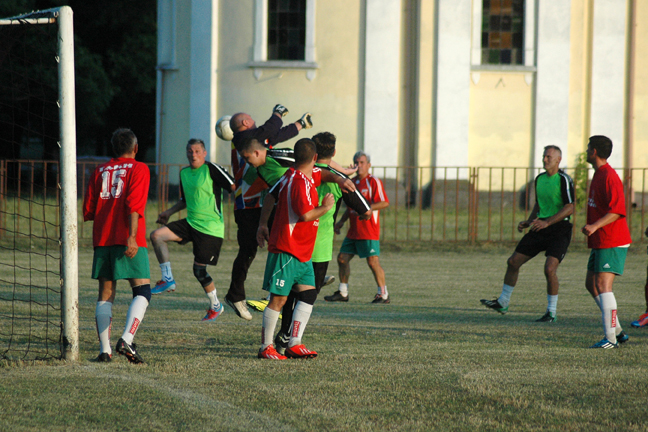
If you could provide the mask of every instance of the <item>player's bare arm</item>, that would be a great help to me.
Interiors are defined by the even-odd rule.
[[[339,175],[327,170],[322,170],[321,179],[322,182],[337,183],[340,187],[342,191],[347,192],[353,192],[356,190],[355,185],[350,179],[343,177],[339,176]]]
[[[182,200],[170,208],[160,213],[156,222],[159,224],[166,225],[171,215],[175,214],[177,212],[186,208],[186,202]]]
[[[306,222],[313,221],[317,219],[329,211],[335,204],[335,198],[331,193],[327,193],[322,200],[322,204],[319,206],[300,216],[300,221]]]
[[[382,210],[388,207],[389,206],[389,202],[385,201],[380,201],[382,202],[376,202],[371,204],[371,210],[373,211],[377,211]]]
[[[343,167],[338,163],[333,160],[329,160],[328,164],[331,168],[348,176],[349,176],[357,172],[357,166],[355,165],[350,165],[349,167],[345,168]]]
[[[276,201],[274,195],[269,194],[265,197],[259,221],[259,225],[256,237],[258,245],[262,248],[265,247],[265,243],[269,240],[269,236],[268,221],[271,214]]]
[[[137,235],[139,219],[139,214],[136,212],[134,212],[129,215],[129,236],[127,239],[127,248],[124,254],[126,257],[131,258],[135,257],[139,248],[137,244]]]
[[[521,221],[518,225],[518,231],[521,232],[525,229],[529,227],[533,221],[537,219],[537,215],[539,211],[539,207],[537,203],[538,202],[536,202],[527,220],[523,221]]]
[[[532,231],[538,231],[556,223],[568,217],[573,214],[574,210],[574,203],[569,203],[564,205],[562,209],[557,213],[549,218],[542,220],[536,218],[531,222],[529,226]]]
[[[602,227],[611,223],[621,218],[621,215],[614,213],[607,213],[606,215],[592,224],[588,224],[584,226],[581,230],[582,233],[589,237],[595,232]]]

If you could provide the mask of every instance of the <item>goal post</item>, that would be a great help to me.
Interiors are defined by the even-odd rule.
[[[79,317],[78,294],[78,235],[76,145],[75,96],[73,12],[69,6],[62,7],[39,11],[0,20],[0,26],[31,25],[58,25],[58,36],[57,52],[51,55],[56,58],[58,73],[58,121],[59,169],[58,167],[60,196],[59,202],[60,222],[58,237],[60,248],[60,339],[61,358],[76,362],[79,358]],[[10,318],[12,323],[17,320]],[[13,340],[13,334],[9,337]],[[19,212],[17,218],[21,217]]]

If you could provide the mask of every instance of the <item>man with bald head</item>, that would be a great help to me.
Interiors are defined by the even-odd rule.
[[[256,234],[260,217],[263,198],[269,185],[259,177],[256,168],[246,163],[237,150],[243,143],[253,138],[268,148],[297,136],[300,130],[312,128],[311,113],[306,113],[297,121],[284,127],[282,119],[289,111],[282,105],[276,105],[270,118],[262,125],[257,127],[255,122],[249,114],[241,112],[234,114],[230,120],[230,126],[234,134],[232,141],[231,162],[236,184],[234,216],[238,227],[237,236],[239,251],[233,264],[231,284],[225,300],[238,316],[249,321],[253,318],[246,306],[245,286],[248,270],[256,255],[257,249]]]

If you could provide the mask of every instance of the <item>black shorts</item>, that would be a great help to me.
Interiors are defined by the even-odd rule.
[[[172,232],[182,239],[179,244],[183,245],[189,242],[193,242],[193,252],[196,262],[200,264],[213,265],[217,264],[223,240],[222,238],[209,235],[201,232],[195,229],[188,223],[186,219],[170,222],[167,226]]]
[[[521,239],[516,248],[515,251],[526,256],[533,257],[542,251],[546,251],[544,256],[557,258],[561,263],[566,253],[570,243],[572,235],[572,224],[568,221],[564,220],[539,231],[530,231]]]

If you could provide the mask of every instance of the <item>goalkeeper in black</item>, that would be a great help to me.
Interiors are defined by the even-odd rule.
[[[482,299],[481,304],[502,314],[508,312],[510,299],[517,281],[520,267],[539,253],[545,251],[546,259],[544,269],[547,287],[547,312],[536,322],[555,322],[556,318],[559,284],[557,276],[557,268],[564,258],[570,243],[572,234],[572,225],[570,218],[574,211],[574,187],[572,179],[564,172],[559,169],[562,153],[559,147],[552,145],[544,147],[543,160],[544,171],[535,178],[536,203],[528,219],[520,222],[518,226],[519,233],[529,227],[529,231],[519,242],[513,254],[509,257],[501,295],[496,299],[490,300]]]

